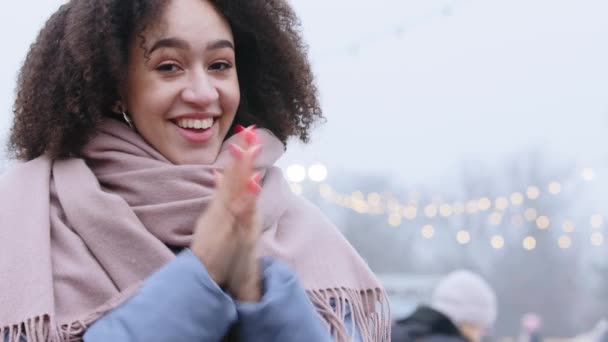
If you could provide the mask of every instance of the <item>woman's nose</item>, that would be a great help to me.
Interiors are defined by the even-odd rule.
[[[211,77],[203,72],[192,75],[182,92],[182,97],[184,101],[198,106],[206,106],[218,100],[219,96],[219,92],[215,86]]]

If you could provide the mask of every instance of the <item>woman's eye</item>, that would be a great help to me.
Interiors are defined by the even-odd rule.
[[[230,68],[232,66],[228,63],[224,62],[216,62],[211,65],[210,68],[212,70],[222,71]]]
[[[179,67],[177,64],[173,63],[163,63],[155,69],[161,72],[165,72],[169,73],[170,72],[174,72],[179,71]]]

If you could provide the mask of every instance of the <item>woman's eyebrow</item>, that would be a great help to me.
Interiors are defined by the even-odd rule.
[[[190,44],[186,41],[182,39],[173,37],[169,37],[171,38],[163,38],[155,42],[151,48],[150,47],[149,54],[150,54],[156,50],[162,48],[175,48],[179,49],[186,50],[190,48]]]
[[[228,40],[223,39],[219,39],[211,42],[207,45],[207,50],[212,50],[225,48],[229,48],[233,50],[234,50],[234,46],[232,42]]]
[[[155,42],[148,52],[151,54],[156,50],[162,48],[175,48],[179,49],[186,50],[190,49],[190,44],[185,40],[179,38],[173,37],[163,38]],[[218,39],[207,44],[206,49],[209,50],[213,50],[225,48],[229,48],[234,50],[234,46],[232,42],[228,40],[224,39]]]

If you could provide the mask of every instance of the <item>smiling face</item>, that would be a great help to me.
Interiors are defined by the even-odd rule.
[[[233,36],[229,24],[208,0],[172,0],[163,13],[162,20],[144,31],[143,50],[141,37],[136,35],[130,43],[128,69],[124,98],[125,106],[137,130],[149,144],[175,164],[209,164],[214,161],[233,121],[240,101]]]

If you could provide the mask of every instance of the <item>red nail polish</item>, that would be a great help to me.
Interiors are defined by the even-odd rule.
[[[237,133],[237,134],[243,131],[244,130],[246,129],[242,126],[243,125],[237,124],[235,127],[235,133]]]
[[[250,191],[254,194],[257,195],[262,189],[261,187],[255,180],[251,179],[247,182],[247,186],[249,190]]]
[[[253,144],[258,140],[256,132],[251,130],[247,129],[245,133],[245,138],[248,145],[251,145]]]

